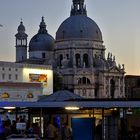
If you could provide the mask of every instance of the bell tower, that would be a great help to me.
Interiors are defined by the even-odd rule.
[[[17,31],[19,32],[15,35],[16,39],[16,47],[15,45],[16,49],[16,62],[20,62],[26,60],[27,58],[27,38],[28,36],[25,32],[25,28],[21,19],[20,26],[19,24]]]

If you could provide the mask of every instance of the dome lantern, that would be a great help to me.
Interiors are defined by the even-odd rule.
[[[87,15],[86,6],[84,4],[84,0],[73,0],[73,4],[71,8],[71,16],[78,15]]]
[[[42,21],[41,21],[39,26],[40,28],[38,32],[38,33],[42,34],[46,34],[47,32],[46,28],[46,24],[44,20],[44,17],[42,15]]]

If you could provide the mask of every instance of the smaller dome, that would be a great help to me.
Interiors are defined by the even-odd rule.
[[[37,34],[33,36],[31,40],[30,39],[29,47],[29,51],[52,51],[54,49],[54,45],[55,41],[53,37],[49,34],[48,33],[46,29],[46,25],[44,21],[44,17],[42,17],[42,20],[39,26],[40,28]]]
[[[30,39],[29,47],[29,51],[52,51],[54,47],[54,42],[55,42],[53,37],[47,33],[45,34],[41,34],[39,33],[32,37],[31,41]]]

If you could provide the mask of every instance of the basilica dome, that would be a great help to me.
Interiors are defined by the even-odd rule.
[[[90,18],[85,15],[81,14],[77,14],[79,15],[72,15],[63,22],[58,29],[56,33],[56,41],[62,40],[77,39],[85,39],[90,40],[101,41],[102,43],[102,34],[97,24]]]
[[[54,45],[55,41],[53,37],[49,34],[48,33],[46,29],[46,25],[44,21],[44,19],[42,16],[42,20],[40,24],[40,28],[37,34],[33,36],[31,40],[30,39],[29,47],[29,51],[52,51],[54,49]]]

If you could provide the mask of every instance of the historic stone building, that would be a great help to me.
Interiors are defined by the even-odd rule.
[[[38,33],[30,40],[29,45],[29,58],[27,58],[27,35],[25,32],[25,28],[22,22],[20,24],[18,28],[18,32],[16,35],[16,62],[29,63],[45,64],[49,64],[53,66],[53,70],[61,75],[63,80],[63,88],[74,92],[75,93],[84,97],[93,98],[120,98],[125,97],[124,86],[125,88],[124,80],[124,76],[125,72],[124,69],[124,65],[117,65],[115,60],[115,56],[112,56],[112,53],[108,53],[107,59],[105,53],[106,48],[103,42],[102,32],[96,23],[92,19],[87,16],[87,12],[86,7],[83,0],[73,0],[72,8],[71,9],[70,16],[61,24],[56,33],[56,37],[55,39],[48,33],[46,29],[46,25],[43,16],[39,28]]]
[[[128,99],[134,99],[132,98],[139,99],[140,97],[140,76],[136,75],[126,75],[125,78],[125,86],[126,84],[125,89],[125,94]]]

